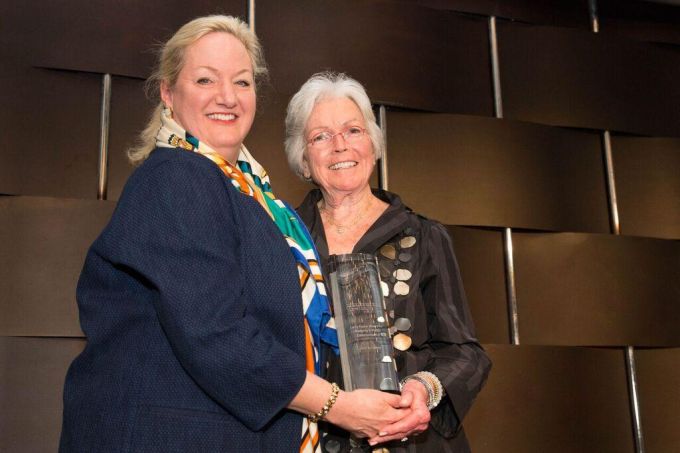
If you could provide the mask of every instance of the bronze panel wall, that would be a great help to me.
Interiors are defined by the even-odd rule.
[[[678,410],[680,403],[680,348],[668,349],[635,350],[635,357],[640,397],[641,415],[643,423],[645,446],[645,451],[649,453],[665,453],[675,450],[680,444],[680,430],[678,430]]]
[[[666,136],[679,136],[680,111],[677,107],[680,102],[680,53],[653,45],[583,31],[543,27],[533,27],[510,23],[500,23],[498,27],[500,70],[504,112],[506,117],[553,125],[605,129],[635,133]]]
[[[663,4],[660,2],[644,1],[598,0],[597,5],[601,33],[612,34],[617,34],[641,40],[667,43],[680,44],[680,11],[676,5]]]
[[[522,344],[672,346],[680,344],[680,242],[667,240],[607,235],[565,233],[547,234],[513,233],[513,239],[520,337]]]
[[[23,66],[15,59],[4,60],[0,70],[0,78],[3,88],[0,92],[0,122],[2,126],[4,143],[0,159],[0,193],[85,198],[95,198],[97,187],[97,168],[99,133],[99,101],[101,89],[101,75],[30,68]]]
[[[618,208],[622,234],[637,235],[674,239],[680,239],[680,139],[655,138],[612,137],[612,150],[617,190]]]
[[[300,203],[306,194],[313,186],[299,179],[289,168],[283,145],[285,132],[285,127],[284,123],[289,97],[279,94],[270,87],[264,87],[258,101],[257,114],[251,131],[245,141],[247,147],[268,172],[270,176],[273,190],[277,197],[286,201],[294,207]]]
[[[491,16],[544,25],[575,27],[589,29],[588,0],[401,0],[403,1],[433,8],[451,10],[487,16]]]
[[[599,139],[596,134],[504,120],[448,115],[396,112],[389,112],[387,116],[387,140],[390,189],[399,193],[410,206],[426,215],[448,224],[516,227],[547,230],[605,232],[609,230],[604,176]]]
[[[509,343],[510,339],[505,282],[502,233],[498,231],[451,226],[446,226],[452,239],[470,309],[475,325],[478,339],[484,343],[500,344]]]
[[[589,452],[634,453],[632,426],[628,408],[627,386],[623,351],[617,350],[565,347],[484,345],[494,364],[487,384],[463,423],[474,453],[523,452],[543,452],[558,453]]]
[[[132,172],[134,168],[128,161],[126,153],[127,149],[135,143],[140,132],[144,128],[156,103],[146,99],[144,91],[144,81],[123,77],[113,77],[111,87],[111,103],[109,141],[108,192],[107,200],[117,200],[127,179]]]
[[[407,4],[372,1],[358,1],[304,0],[293,2],[280,2],[276,0],[259,0],[257,4],[256,28],[264,46],[271,70],[271,81],[276,90],[286,95],[292,95],[311,74],[328,69],[348,73],[365,85],[373,102],[428,110],[492,115],[491,79],[489,66],[487,26],[484,20]]]
[[[0,439],[0,450],[4,453],[51,452],[57,451],[61,429],[62,413],[63,408],[62,395],[63,384],[68,366],[75,356],[83,349],[85,342],[80,339],[48,339],[0,337],[0,382],[2,386],[0,393]]]
[[[154,62],[154,55],[151,49],[159,42],[165,42],[180,25],[197,16],[219,12],[246,17],[246,2],[239,0],[195,0],[189,3],[179,0],[150,0],[142,2],[131,0],[113,2],[106,0],[55,2],[30,0],[21,2],[2,2],[3,30],[0,34],[8,47],[7,51],[20,55],[29,65],[101,73],[109,73],[143,78],[147,77]],[[45,44],[46,36],[50,45]]]
[[[83,336],[79,326],[75,294],[77,280],[81,270],[86,251],[107,222],[114,207],[114,203],[93,201],[24,197],[0,197],[0,204],[0,267],[0,314],[0,335],[29,336]]]

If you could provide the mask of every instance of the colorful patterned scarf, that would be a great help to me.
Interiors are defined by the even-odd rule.
[[[269,215],[281,232],[288,244],[297,264],[300,282],[304,316],[307,371],[321,375],[321,342],[329,344],[337,351],[337,336],[319,264],[318,254],[309,233],[304,224],[292,208],[274,196],[266,172],[242,144],[236,165],[231,164],[208,146],[186,131],[173,120],[169,109],[164,109],[161,115],[162,126],[156,137],[157,147],[180,148],[199,153],[213,161],[231,181],[237,190],[256,199]],[[320,444],[317,424],[308,422],[307,417],[303,417],[302,438],[300,452],[320,452]]]

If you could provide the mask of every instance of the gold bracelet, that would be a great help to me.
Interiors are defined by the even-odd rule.
[[[331,383],[332,389],[331,395],[324,405],[320,411],[314,414],[306,415],[310,423],[315,423],[326,416],[335,403],[337,399],[340,390],[339,386],[335,383]]]

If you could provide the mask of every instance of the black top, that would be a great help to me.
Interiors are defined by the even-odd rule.
[[[396,362],[400,378],[422,370],[430,371],[438,377],[447,394],[438,407],[433,410],[430,429],[406,443],[396,442],[386,446],[390,452],[466,452],[470,450],[460,424],[486,380],[491,364],[476,338],[451,240],[445,228],[440,224],[416,214],[404,205],[397,195],[374,189],[373,194],[390,205],[357,243],[353,251],[378,255],[381,278],[389,289],[386,304],[391,321],[407,317],[412,327],[403,333],[412,338],[412,344],[407,351],[396,351]],[[323,270],[329,255],[325,233],[317,204],[322,198],[321,192],[317,189],[310,192],[297,211],[308,227],[319,252]],[[333,442],[324,442],[329,452],[348,451],[347,443],[338,446]],[[341,440],[343,436],[333,429],[326,439]],[[330,365],[330,374],[338,366],[339,358]]]

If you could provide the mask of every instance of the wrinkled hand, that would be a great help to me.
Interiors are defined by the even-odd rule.
[[[341,427],[360,438],[377,438],[383,426],[391,426],[411,413],[410,404],[404,404],[404,397],[375,390],[359,389],[351,392],[340,392],[336,403],[325,418],[329,422]]]
[[[430,412],[427,407],[428,394],[424,385],[416,380],[409,380],[403,385],[399,406],[402,408],[408,408],[409,412],[401,419],[389,425],[383,426],[380,431],[378,436],[371,436],[368,443],[372,445],[398,439],[403,439],[421,433],[427,429],[430,419]]]

